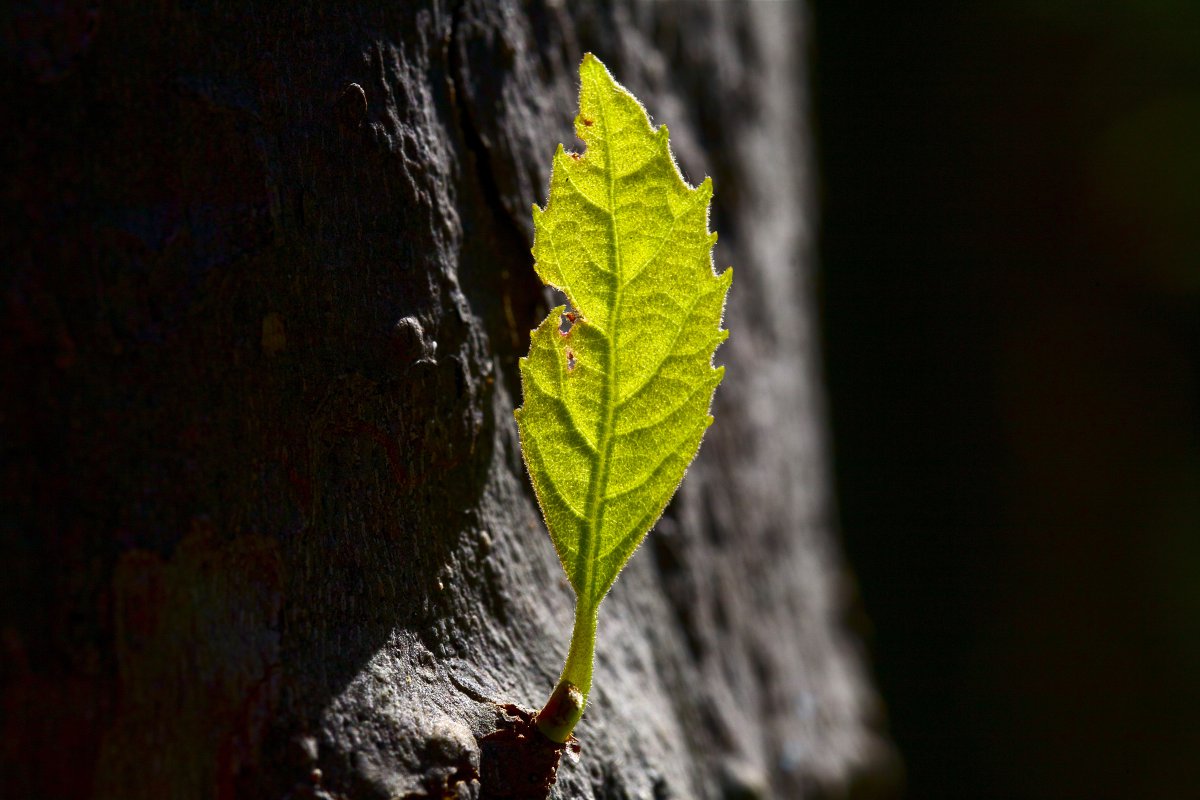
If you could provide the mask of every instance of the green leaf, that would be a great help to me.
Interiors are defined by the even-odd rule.
[[[729,335],[720,326],[732,269],[714,275],[711,251],[717,235],[707,230],[711,179],[692,189],[683,179],[670,152],[666,126],[654,130],[642,105],[613,79],[601,62],[588,53],[581,64],[580,110],[574,128],[587,147],[583,155],[566,152],[560,144],[554,157],[547,208],[534,207],[536,271],[544,282],[565,292],[575,316],[568,331],[560,332],[566,307],[556,308],[532,334],[529,356],[519,362],[525,403],[516,413],[524,457],[553,543],[576,595],[576,631],[557,695],[576,688],[580,714],[590,687],[597,606],[678,487],[712,419],[708,410],[724,369],[712,367],[713,351]],[[569,736],[572,719],[563,733],[561,724],[541,727],[559,742]]]

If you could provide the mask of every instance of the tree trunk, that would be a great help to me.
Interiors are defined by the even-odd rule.
[[[811,205],[802,57],[807,31],[801,6],[786,4],[477,2],[431,2],[330,10],[326,4],[121,4],[6,11],[5,108],[9,109],[3,253],[3,650],[4,797],[521,797],[498,782],[506,754],[481,742],[504,718],[503,703],[536,708],[556,681],[571,631],[572,600],[523,471],[512,411],[521,402],[516,362],[552,299],[532,273],[530,203],[544,201],[553,147],[571,137],[581,54],[594,50],[670,132],[684,174],[694,183],[712,174],[718,266],[736,264],[713,427],[677,498],[601,608],[595,689],[579,734],[582,755],[562,760],[553,797],[813,797],[872,787],[890,763],[859,652],[844,630],[848,591],[834,540],[809,282]]]

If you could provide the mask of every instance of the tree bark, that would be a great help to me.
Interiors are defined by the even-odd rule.
[[[94,7],[7,11],[5,107],[11,109],[3,242],[3,619],[4,797],[500,797],[482,739],[496,729],[502,704],[537,707],[556,681],[571,631],[572,597],[540,518],[522,465],[512,412],[521,399],[516,363],[552,299],[532,272],[530,203],[544,202],[552,151],[571,136],[581,54],[593,50],[670,131],[683,172],[693,183],[714,176],[718,266],[736,264],[713,426],[679,494],[601,608],[595,691],[579,729],[583,753],[560,764],[554,798],[808,797],[873,792],[888,775],[890,758],[860,654],[844,623],[853,602],[834,539],[811,302],[809,143],[805,117],[803,8],[795,4],[467,2],[330,8],[325,3]]]

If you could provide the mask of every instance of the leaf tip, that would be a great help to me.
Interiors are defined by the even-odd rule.
[[[605,66],[595,54],[589,51],[584,54],[580,67],[580,73],[581,77],[587,72],[596,72],[608,75],[608,71]]]
[[[592,53],[588,52],[584,56],[580,66],[579,72],[581,80],[581,96],[588,92],[587,85],[590,80],[599,82],[601,86],[595,87],[605,91],[626,91],[616,81],[604,63]],[[585,120],[585,124],[591,125],[591,120]]]

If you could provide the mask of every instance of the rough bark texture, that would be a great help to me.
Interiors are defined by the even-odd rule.
[[[807,162],[801,62],[806,31],[800,5],[498,3],[481,1],[332,9],[325,4],[193,4],[186,11],[136,3],[75,10],[57,3],[6,12],[3,295],[3,711],[4,797],[473,797],[499,790],[480,786],[481,737],[497,728],[497,704],[539,705],[555,681],[567,644],[573,603],[525,478],[512,413],[520,398],[516,361],[550,301],[532,272],[530,203],[544,200],[551,152],[570,136],[581,53],[594,50],[670,129],[683,171],[694,181],[714,175],[718,265],[736,264],[715,424],[676,500],[603,605],[593,701],[579,730],[583,756],[562,760],[555,798],[813,797],[866,786],[887,761],[859,654],[842,630],[848,595],[833,541],[809,296]]]

